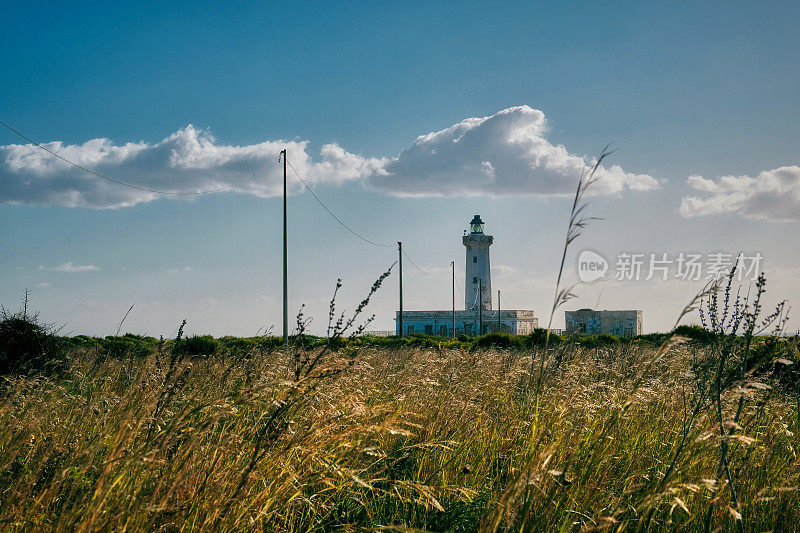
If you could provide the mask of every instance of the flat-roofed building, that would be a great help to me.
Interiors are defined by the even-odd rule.
[[[498,324],[498,310],[485,310],[480,313],[475,310],[456,310],[455,315],[455,334],[453,330],[453,311],[403,311],[403,335],[418,333],[431,335],[454,336],[463,334],[470,335],[492,332],[501,332],[515,334],[528,334],[538,327],[538,319],[531,310],[501,310]],[[399,310],[395,316],[397,330],[399,330]]]
[[[582,333],[587,334],[598,334],[605,333],[620,336],[634,336],[642,334],[642,310],[602,310],[580,309],[575,311],[565,311],[566,334]]]

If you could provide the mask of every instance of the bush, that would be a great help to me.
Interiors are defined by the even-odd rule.
[[[633,344],[646,345],[652,347],[658,347],[672,336],[668,333],[649,333],[630,337],[623,337],[621,341]]]
[[[59,338],[53,332],[51,326],[39,323],[37,315],[30,316],[24,311],[12,314],[3,309],[0,313],[0,374],[14,374],[36,372],[49,372],[61,369],[66,365],[63,355],[63,348]]]
[[[439,344],[443,342],[448,342],[452,340],[452,338],[433,335],[429,335],[420,333],[413,333],[399,340],[405,345],[408,346],[421,347],[438,348]]]
[[[521,340],[522,336],[513,335],[506,333],[490,333],[477,338],[473,344],[473,348],[489,348],[493,347],[500,348],[518,348],[523,346],[525,344]]]
[[[277,349],[283,346],[283,341],[282,337],[268,336],[257,338],[255,339],[260,350],[267,352]]]
[[[218,351],[223,350],[233,355],[246,355],[255,350],[260,348],[260,339],[256,338],[241,338],[230,336],[225,336],[217,339]]]
[[[201,336],[194,336],[183,339],[176,339],[175,344],[173,348],[176,353],[184,355],[212,355],[216,353],[218,342],[210,335],[205,335]]]
[[[717,335],[713,332],[705,329],[697,325],[681,325],[676,328],[673,333],[686,337],[700,344],[711,344],[717,339]]]
[[[102,348],[103,344],[103,340],[96,337],[84,335],[78,335],[73,337],[66,337],[64,341],[74,348],[89,348],[98,349]]]
[[[620,345],[620,339],[613,335],[605,333],[594,335],[578,335],[571,338],[571,340],[575,341],[581,346],[587,348],[596,348]]]
[[[122,336],[107,336],[101,343],[102,348],[106,355],[110,357],[144,357],[151,353],[156,346],[158,342],[155,338],[131,334],[126,334]]]
[[[462,344],[449,337],[413,333],[403,337],[395,336],[381,337],[369,335],[360,336],[352,340],[348,340],[349,343],[354,343],[359,345],[388,348],[415,347],[421,347],[438,348],[439,346],[450,347]]]
[[[547,335],[547,328],[535,328],[533,332],[528,335],[525,340],[526,347],[544,347],[549,342],[550,346],[558,345],[564,342],[564,337],[554,333],[550,333],[548,342]]]

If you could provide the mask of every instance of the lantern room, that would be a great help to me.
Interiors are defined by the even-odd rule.
[[[474,234],[484,234],[484,221],[480,217],[480,215],[476,214],[470,223],[471,233]]]

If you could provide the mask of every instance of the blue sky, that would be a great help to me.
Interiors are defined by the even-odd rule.
[[[518,130],[475,127],[475,144],[499,157],[491,162],[505,188],[502,194],[465,171],[469,153],[452,153],[446,161],[413,157],[412,143],[420,135],[441,131],[472,117],[491,117],[513,106],[528,106],[546,118],[546,127],[535,126],[536,115],[525,112],[526,130],[573,156],[593,156],[609,141],[619,148],[608,164],[621,166],[618,185],[597,196],[591,208],[605,220],[593,226],[575,248],[590,247],[611,258],[619,252],[762,252],[772,299],[800,297],[797,243],[799,210],[794,174],[760,174],[798,165],[800,56],[797,3],[609,4],[349,3],[159,3],[116,8],[98,4],[6,4],[0,64],[0,119],[40,142],[61,142],[61,148],[105,137],[114,146],[140,142],[150,148],[191,124],[217,147],[249,147],[286,140],[306,143],[297,155],[320,197],[353,228],[382,243],[401,240],[418,265],[436,274],[464,261],[460,234],[473,213],[481,213],[495,239],[491,259],[498,268],[493,283],[512,307],[531,308],[545,319],[567,217],[569,181],[538,189],[540,174],[502,173],[503,158],[514,159],[506,144],[493,153],[496,135]],[[0,303],[14,309],[25,286],[43,317],[77,333],[109,334],[130,305],[136,304],[125,330],[168,336],[185,316],[192,332],[251,334],[264,324],[280,324],[280,199],[272,194],[278,161],[261,154],[254,179],[246,182],[240,160],[233,162],[237,190],[188,200],[138,198],[127,208],[96,200],[70,207],[56,180],[72,180],[82,195],[89,179],[55,167],[44,185],[33,167],[12,167],[13,146],[26,143],[8,131],[0,131],[0,179],[11,185],[0,189]],[[344,277],[342,303],[352,307],[395,256],[394,250],[369,247],[336,225],[308,194],[297,188],[290,199],[291,309],[305,302],[320,329],[336,277]],[[574,306],[643,308],[646,330],[666,329],[698,284],[683,280],[586,286]],[[417,308],[446,307],[450,299],[448,276],[424,276],[406,266],[406,304]],[[153,182],[152,167],[101,161],[98,168],[112,177],[172,189],[169,171]],[[391,329],[397,281],[393,275],[375,301],[376,329]],[[319,150],[334,142],[357,167],[340,176],[341,158],[328,160]],[[201,182],[188,170],[181,183],[228,183],[213,172],[231,169],[210,165]],[[97,268],[78,271],[53,270],[67,264]],[[652,177],[659,186],[642,191],[643,177]],[[681,209],[683,198],[701,199]],[[333,162],[332,172],[313,165]],[[749,177],[727,182],[721,176]]]

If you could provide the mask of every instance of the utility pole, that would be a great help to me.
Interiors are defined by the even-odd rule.
[[[403,287],[402,264],[402,242],[398,241],[399,283],[399,335],[402,339],[403,335]]]
[[[497,330],[499,334],[501,331],[501,324],[500,313],[501,309],[500,302],[500,290],[498,290],[498,299],[497,308],[498,312],[497,323]]]
[[[479,314],[479,320],[478,335],[482,335],[482,278],[478,278],[479,283],[478,302]]]
[[[288,294],[287,259],[287,154],[286,149],[281,151],[283,159],[283,341],[284,347],[288,347]]]
[[[455,280],[454,265],[454,261],[451,261],[452,277],[452,336],[454,339],[456,335],[455,322]]]

